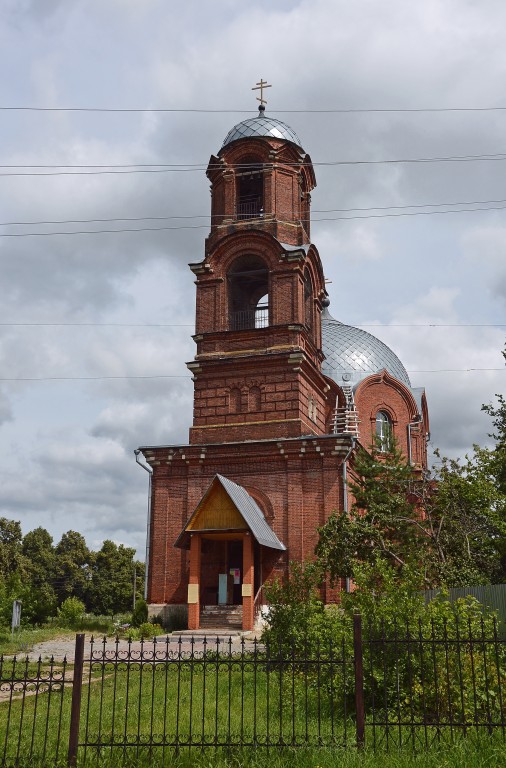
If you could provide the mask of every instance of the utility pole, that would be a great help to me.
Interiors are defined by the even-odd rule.
[[[133,609],[135,612],[136,602],[136,566],[134,563],[133,580]]]

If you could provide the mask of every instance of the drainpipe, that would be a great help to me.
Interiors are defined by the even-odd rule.
[[[135,449],[134,452],[137,464],[148,472],[149,476],[148,504],[147,517],[147,534],[146,539],[145,562],[144,598],[147,602],[148,590],[148,581],[149,568],[150,546],[151,520],[151,505],[152,483],[152,477],[153,471],[151,467],[139,460],[139,456],[141,453],[140,449]]]
[[[343,491],[343,511],[347,515],[349,507],[348,503],[347,482],[347,463],[356,445],[356,438],[352,437],[351,440],[351,445],[342,463]],[[351,581],[350,577],[346,577],[346,582],[345,589],[348,594],[351,590]]]

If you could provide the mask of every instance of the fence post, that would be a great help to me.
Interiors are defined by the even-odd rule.
[[[362,626],[362,618],[360,614],[355,614],[353,618],[354,663],[355,687],[356,730],[356,739],[357,747],[361,749],[365,744],[365,719],[364,696],[363,661]]]
[[[68,766],[75,766],[77,763],[77,756],[79,736],[82,682],[84,663],[84,646],[85,634],[77,634],[75,645],[74,668],[73,678],[71,712],[69,736],[68,756],[67,760]]]

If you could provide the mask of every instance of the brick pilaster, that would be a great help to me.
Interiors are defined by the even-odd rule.
[[[188,596],[189,600],[194,598],[191,593],[194,589],[196,592],[196,602],[189,602],[188,607],[188,628],[191,630],[197,630],[200,626],[200,585],[201,563],[201,536],[198,534],[192,534],[190,548],[190,559],[189,582]]]
[[[254,627],[254,557],[253,538],[251,533],[245,533],[243,537],[243,599],[242,597],[243,612],[242,627],[244,631],[251,631]],[[244,592],[249,592],[249,595],[245,595]]]

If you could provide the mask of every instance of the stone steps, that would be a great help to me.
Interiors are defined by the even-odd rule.
[[[200,625],[201,629],[242,629],[242,605],[213,605],[211,606],[203,606],[201,610],[200,619]]]

